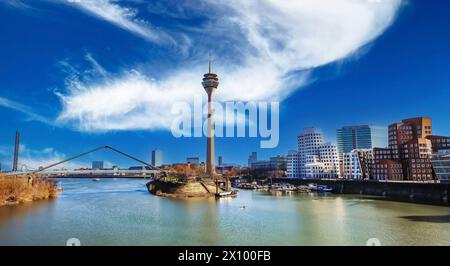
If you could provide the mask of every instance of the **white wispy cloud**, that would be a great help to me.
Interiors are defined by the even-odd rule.
[[[138,12],[136,9],[122,6],[112,0],[65,0],[66,3],[78,8],[103,20],[113,24],[123,29],[131,32],[151,42],[158,43],[162,43],[173,42],[169,35],[153,27],[149,22],[138,17]]]
[[[310,75],[314,69],[352,56],[383,33],[393,22],[402,2],[401,0],[310,0],[292,1],[270,0],[254,0],[242,1],[236,0],[218,1],[206,0],[180,4],[182,13],[187,14],[189,10],[208,17],[208,22],[196,28],[179,26],[178,36],[187,36],[191,44],[184,52],[191,56],[164,74],[131,70],[125,70],[122,74],[92,82],[73,82],[69,84],[66,92],[59,95],[64,107],[57,120],[61,123],[67,123],[81,130],[93,131],[140,129],[169,129],[173,118],[170,113],[171,105],[179,101],[191,101],[193,95],[205,94],[200,84],[202,75],[206,68],[206,55],[211,48],[216,56],[215,72],[219,74],[221,83],[217,93],[218,100],[283,100],[297,89],[311,82]],[[128,13],[117,3],[103,1],[87,1],[81,7],[134,33],[139,33],[132,19],[135,13]],[[102,9],[101,4],[108,7]]]
[[[37,121],[49,124],[53,122],[51,121],[45,117],[36,113],[30,108],[27,106],[17,102],[8,99],[3,97],[0,97],[0,106],[3,107],[11,109],[19,112],[25,114],[27,119],[30,120]]]

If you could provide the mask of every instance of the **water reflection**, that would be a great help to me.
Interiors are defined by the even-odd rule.
[[[99,183],[84,179],[63,179],[62,184],[64,191],[57,200],[44,201],[0,208],[0,245],[64,245],[67,239],[74,237],[80,239],[82,245],[365,245],[367,239],[377,237],[383,245],[426,245],[435,244],[450,245],[450,208],[384,201],[360,196],[329,195],[240,191],[237,198],[229,199],[170,199],[153,196],[146,191],[145,180],[135,179],[102,179]]]
[[[411,221],[422,222],[441,223],[450,223],[450,215],[442,215],[438,216],[403,216],[399,218],[407,219]]]

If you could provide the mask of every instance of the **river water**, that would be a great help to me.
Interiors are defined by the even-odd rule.
[[[103,179],[97,183],[90,179],[60,179],[61,184],[64,190],[57,199],[28,203],[0,208],[0,245],[65,245],[69,238],[78,238],[82,245],[366,245],[368,239],[377,238],[382,245],[450,245],[450,208],[444,207],[393,202],[359,196],[337,195],[320,196],[316,194],[274,194],[263,192],[240,190],[237,198],[229,199],[201,199],[177,200],[158,197],[148,193],[145,186],[146,180],[138,179]]]

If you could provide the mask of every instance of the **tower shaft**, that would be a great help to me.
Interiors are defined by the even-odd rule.
[[[208,113],[207,134],[207,158],[206,173],[211,176],[215,175],[215,164],[214,155],[215,151],[214,124],[214,112],[213,95],[213,91],[211,91],[208,95]]]
[[[219,80],[217,75],[211,72],[212,71],[211,62],[211,56],[209,62],[209,72],[204,75],[202,85],[206,92],[208,96],[208,109],[207,126],[207,130],[206,135],[207,133],[206,162],[206,174],[211,177],[215,175],[214,146],[214,103],[213,99],[215,90],[217,89],[219,84]]]

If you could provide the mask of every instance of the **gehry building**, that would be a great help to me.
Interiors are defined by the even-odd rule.
[[[372,172],[372,168],[374,160],[373,149],[355,149],[347,153],[343,153],[343,178],[351,180],[370,180]]]
[[[289,178],[305,178],[309,179],[330,178],[335,178],[339,176],[339,159],[337,146],[330,143],[324,143],[323,133],[319,129],[313,128],[305,128],[302,133],[298,137],[298,151],[289,151],[287,159],[287,174]]]

